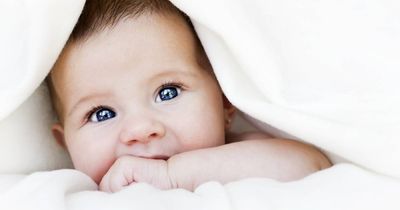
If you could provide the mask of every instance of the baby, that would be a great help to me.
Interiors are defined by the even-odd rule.
[[[238,134],[227,133],[236,109],[224,96],[213,73],[212,68],[188,18],[167,0],[87,0],[83,12],[66,45],[49,75],[49,85],[54,106],[60,121],[51,127],[56,140],[67,148],[75,168],[87,174],[98,184],[101,191],[115,192],[135,182],[145,182],[161,189],[181,188],[193,190],[199,185],[208,181],[217,181],[224,183],[248,177],[265,177],[283,181],[295,180],[322,169],[330,166],[329,160],[315,148],[292,140],[275,139],[267,134],[258,132]]]

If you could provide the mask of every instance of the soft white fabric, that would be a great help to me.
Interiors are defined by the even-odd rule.
[[[0,192],[0,209],[11,209],[15,210],[24,209],[52,210],[59,209],[82,210],[108,210],[112,209],[125,210],[131,209],[150,210],[166,209],[177,210],[250,210],[289,210],[293,209],[304,210],[316,209],[331,210],[375,210],[379,209],[392,210],[399,209],[398,195],[400,194],[400,183],[392,179],[381,177],[364,171],[352,165],[342,164],[295,182],[287,183],[280,183],[266,179],[249,179],[230,183],[224,186],[212,181],[202,185],[192,192],[180,189],[165,191],[158,190],[147,184],[139,184],[130,186],[122,191],[112,194],[96,191],[97,187],[88,177],[74,170],[61,170],[50,172],[42,172],[23,177],[17,177],[9,175],[0,176],[0,181],[8,180],[8,186],[3,187],[1,182],[2,190],[6,192]]]
[[[253,120],[261,128],[282,136],[289,136],[315,145],[335,156],[349,160],[352,164],[341,164],[293,183],[279,183],[266,179],[252,179],[239,181],[222,186],[213,182],[202,185],[193,193],[182,190],[160,191],[145,184],[134,185],[116,194],[107,194],[95,191],[97,187],[87,176],[74,170],[62,170],[21,175],[25,172],[71,166],[64,153],[51,140],[47,128],[52,119],[44,88],[38,90],[23,106],[18,107],[38,87],[53,64],[81,11],[84,0],[43,0],[29,1],[1,0],[0,5],[0,99],[0,173],[18,173],[0,176],[0,209],[129,209],[137,207],[141,209],[358,209],[400,209],[400,202],[396,202],[400,189],[400,133],[399,112],[400,94],[397,94],[400,62],[400,2],[387,0],[316,1],[274,0],[208,0],[196,1],[172,0],[175,4],[191,16],[224,91],[230,100]]]
[[[0,97],[2,101],[0,108],[0,120],[4,118],[19,106],[22,102],[28,98],[39,85],[44,78],[55,61],[75,23],[84,4],[84,0],[37,0],[33,1],[25,0],[0,0],[0,12],[1,16],[0,21],[1,30],[0,37],[0,56],[1,60],[0,65]]]
[[[0,0],[0,111],[0,173],[24,173],[52,168],[71,167],[65,152],[55,145],[50,133],[50,123],[53,119],[47,94],[43,88],[38,89],[31,98],[27,99],[38,87],[49,71],[56,59],[74,26],[84,5],[84,0]],[[20,106],[25,99],[26,103]]]
[[[173,0],[176,4],[189,13],[195,21],[196,28],[202,40],[224,91],[232,103],[248,114],[267,123],[271,127],[318,146],[364,167],[400,178],[400,94],[398,94],[400,73],[400,25],[400,2],[387,0],[319,1],[306,0],[302,1],[291,0],[213,1],[209,0],[195,1]]]
[[[54,116],[49,99],[47,86],[41,85],[28,100],[27,100],[15,111],[6,118],[0,121],[0,174],[5,173],[30,173],[40,170],[44,170],[66,168],[73,168],[67,152],[56,143],[52,136],[50,128],[54,120]]]

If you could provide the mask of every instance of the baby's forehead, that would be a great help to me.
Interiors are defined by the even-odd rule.
[[[54,75],[61,79],[67,75],[80,78],[79,77],[91,70],[101,71],[105,69],[125,68],[125,66],[119,68],[120,61],[124,59],[132,65],[143,63],[150,66],[146,71],[157,71],[174,62],[187,62],[192,59],[204,69],[210,70],[211,68],[207,57],[202,49],[201,45],[197,41],[194,33],[182,18],[178,16],[171,16],[167,18],[156,15],[144,16],[126,19],[110,28],[105,28],[101,31],[91,34],[86,40],[69,41],[62,52],[55,66]],[[161,27],[171,33],[160,33],[152,34],[151,30],[156,30]],[[68,85],[68,82],[59,84],[63,86]],[[137,36],[142,36],[142,39],[136,40]],[[79,71],[73,70],[77,67],[80,67]],[[98,73],[92,71],[93,77]],[[144,58],[143,54],[150,54]],[[157,24],[147,24],[155,22]],[[136,76],[141,77],[140,73]],[[143,24],[139,24],[141,20]],[[177,34],[174,37],[173,33]],[[167,37],[173,37],[168,39]]]
[[[140,21],[144,19],[152,19],[153,22],[172,22],[179,23],[185,26],[184,30],[189,32],[193,35],[197,37],[197,35],[191,22],[189,18],[184,15],[184,13],[180,13],[179,10],[173,12],[169,11],[146,11],[133,15],[127,15],[119,17],[114,17],[114,21],[102,21],[100,17],[93,18],[98,21],[93,22],[89,21],[89,25],[78,22],[68,40],[67,43],[76,43],[81,44],[103,33],[108,31],[112,31],[115,27],[122,23],[129,22],[133,23]]]

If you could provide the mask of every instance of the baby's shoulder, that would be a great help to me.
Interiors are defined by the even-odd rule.
[[[227,141],[227,143],[237,142],[239,141],[250,140],[269,139],[274,137],[270,135],[270,134],[258,131],[247,131],[249,132],[235,133],[230,133],[228,134],[226,139]]]

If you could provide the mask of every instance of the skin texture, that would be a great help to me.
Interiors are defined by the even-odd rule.
[[[182,18],[174,15],[162,16],[151,14],[125,20],[92,36],[84,42],[70,44],[65,47],[51,74],[56,94],[60,97],[59,108],[62,121],[51,128],[57,140],[66,146],[71,156],[75,168],[85,173],[98,183],[102,191],[115,192],[135,182],[146,182],[162,189],[169,189],[179,187],[191,190],[205,181],[216,180],[224,183],[246,177],[256,176],[267,177],[285,181],[301,178],[308,174],[329,166],[329,161],[315,148],[287,140],[274,140],[265,134],[255,133],[236,136],[236,140],[248,140],[243,142],[225,144],[226,129],[234,112],[234,108],[224,97],[213,75],[199,65],[197,61],[195,39]],[[162,101],[160,95],[164,89],[176,90],[176,97]],[[100,112],[108,114],[106,120],[98,122]],[[293,161],[302,163],[293,165]]]

